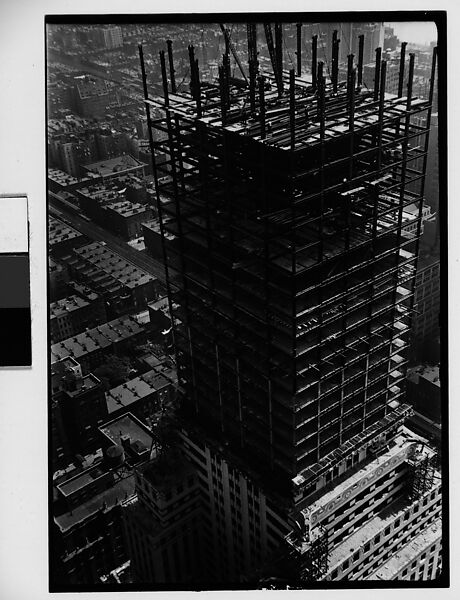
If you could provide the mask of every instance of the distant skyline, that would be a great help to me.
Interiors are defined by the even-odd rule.
[[[437,41],[437,29],[435,23],[431,21],[421,22],[389,22],[389,26],[393,27],[396,35],[401,41],[405,41],[409,43],[424,44],[428,44],[432,41]]]

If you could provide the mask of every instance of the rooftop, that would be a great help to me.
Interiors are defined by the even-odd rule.
[[[76,87],[78,91],[79,95],[82,99],[96,96],[105,95],[109,93],[110,89],[108,84],[105,80],[87,75],[79,76],[74,78]]]
[[[56,485],[57,489],[65,496],[69,496],[79,490],[94,482],[100,478],[108,475],[109,473],[105,467],[103,462],[100,461],[74,476]]]
[[[171,385],[171,381],[158,369],[152,369],[146,373],[112,389],[106,393],[107,410],[109,414],[115,412],[121,408],[126,407],[143,399],[151,394],[167,387]]]
[[[64,481],[68,479],[77,473],[92,466],[95,463],[100,461],[103,457],[103,453],[102,449],[98,449],[97,451],[91,454],[88,454],[81,458],[81,462],[75,461],[68,464],[65,468],[57,470],[53,474],[53,481],[59,483]]]
[[[51,371],[52,375],[59,374],[63,374],[63,373],[72,371],[75,369],[79,369],[81,368],[80,364],[71,356],[67,356],[51,364]]]
[[[440,379],[439,366],[437,365],[419,365],[409,369],[408,368],[407,379],[417,384],[419,383],[419,379],[423,379],[432,383],[438,387],[441,385]]]
[[[119,215],[123,217],[128,218],[134,215],[140,214],[145,213],[151,209],[147,206],[139,203],[133,203],[129,201],[123,201],[119,202],[114,202],[107,205],[106,208],[115,212]]]
[[[74,281],[70,281],[66,284],[73,289],[77,295],[84,299],[88,302],[96,301],[100,296],[95,292],[88,286]]]
[[[62,221],[51,216],[50,216],[48,221],[49,225],[48,233],[49,237],[49,243],[52,249],[53,246],[62,242],[78,238],[82,238],[83,234],[79,231],[76,230]]]
[[[398,551],[386,562],[381,565],[378,570],[370,575],[367,579],[382,579],[387,580],[392,579],[395,574],[399,571],[402,566],[407,565],[410,561],[415,559],[424,550],[439,539],[442,534],[442,523],[441,519],[437,519],[433,524],[423,531],[422,531],[410,542]]]
[[[94,242],[74,250],[76,255],[102,271],[128,288],[134,288],[155,280],[155,278],[143,270],[135,266],[110,249],[104,244],[100,242]]]
[[[70,313],[77,310],[87,307],[91,304],[87,301],[74,294],[65,298],[58,300],[54,302],[50,303],[50,319],[57,318]]]
[[[94,374],[90,373],[75,381],[75,389],[66,388],[66,392],[68,396],[73,397],[77,396],[83,393],[93,389],[97,387],[101,382]]]
[[[94,496],[87,501],[61,515],[54,517],[54,521],[62,532],[66,531],[90,517],[102,509],[108,511],[117,504],[135,494],[135,481],[134,474],[130,474],[117,480],[113,486],[106,490]]]
[[[138,442],[145,448],[150,449],[153,439],[153,435],[143,423],[133,415],[130,412],[103,425],[99,429],[112,444],[122,445],[122,438],[128,437],[133,445]]]
[[[51,364],[55,363],[63,358],[70,356],[78,360],[79,358],[103,348],[107,348],[118,342],[128,339],[143,331],[143,328],[138,324],[136,320],[129,316],[124,316],[101,325],[77,335],[73,337],[52,345],[51,350]]]
[[[143,223],[143,227],[159,235],[161,235],[160,226],[158,221],[151,220]],[[176,236],[170,232],[164,231],[165,238],[168,240],[172,240],[176,239]]]
[[[120,174],[125,172],[142,168],[147,166],[146,164],[136,159],[130,155],[126,154],[110,159],[106,159],[85,165],[84,169],[98,174],[103,177],[111,176],[115,174]]]

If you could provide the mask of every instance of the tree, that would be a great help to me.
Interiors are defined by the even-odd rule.
[[[106,362],[98,367],[94,371],[94,375],[99,378],[107,390],[119,385],[128,379],[130,371],[132,367],[128,357],[121,357],[114,355],[109,355]]]

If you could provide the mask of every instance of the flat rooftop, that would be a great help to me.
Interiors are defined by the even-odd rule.
[[[157,279],[145,271],[135,266],[110,249],[104,244],[100,242],[94,242],[74,250],[75,254],[89,264],[95,267],[123,285],[131,289],[149,283]]]
[[[101,325],[70,338],[52,345],[51,350],[51,362],[52,364],[66,357],[71,356],[77,360],[86,355],[130,338],[144,331],[143,327],[138,324],[136,320],[129,316],[124,316]]]
[[[366,579],[377,579],[390,580],[399,571],[401,567],[406,565],[413,560],[428,547],[441,538],[442,534],[442,520],[438,519],[426,529],[418,534],[414,539],[398,551],[386,562],[381,565],[378,570],[367,577]]]
[[[127,499],[135,494],[135,479],[134,474],[129,474],[128,476],[120,479],[110,488],[94,496],[87,501],[75,507],[70,511],[58,516],[54,516],[54,520],[61,532],[65,532],[99,512],[103,507],[106,512],[122,501]]]
[[[78,282],[72,280],[66,284],[73,289],[76,294],[88,302],[96,301],[96,300],[101,297],[88,286]]]
[[[149,230],[158,235],[161,235],[160,227],[159,222],[158,222],[154,220],[149,220],[151,221],[144,222],[142,225],[148,230]],[[172,240],[176,239],[176,236],[170,232],[164,231],[165,238],[168,240]]]
[[[130,413],[128,413],[122,416],[102,425],[99,429],[108,439],[113,444],[122,445],[121,441],[123,437],[128,436],[132,443],[139,442],[148,449],[151,447],[153,439],[153,435],[142,422]]]
[[[72,371],[77,368],[80,368],[81,366],[72,356],[67,356],[51,364],[51,371],[52,375],[59,374],[63,374],[63,373]]]
[[[147,206],[139,203],[133,203],[129,201],[122,201],[120,202],[114,202],[107,205],[106,209],[112,211],[116,213],[120,216],[125,218],[129,218],[135,215],[141,215],[145,213],[151,209]]]
[[[74,390],[70,389],[66,389],[67,396],[73,397],[78,396],[83,393],[91,390],[97,387],[102,382],[93,374],[91,373],[84,376],[76,381],[76,386]]]
[[[75,311],[88,307],[91,304],[87,301],[74,294],[67,297],[54,302],[50,303],[50,308],[49,312],[50,316],[50,319],[61,317]]]
[[[126,154],[114,158],[102,160],[84,165],[84,169],[105,177],[111,176],[133,170],[137,170],[146,167],[147,165],[128,154]]]
[[[56,486],[64,496],[68,496],[85,487],[89,484],[104,476],[107,476],[109,473],[102,462],[94,465],[61,483]]]
[[[146,373],[112,389],[106,392],[106,400],[108,412],[110,414],[117,411],[121,408],[127,407],[145,398],[154,393],[171,385],[171,381],[157,369],[152,369]]]
[[[51,216],[50,215],[48,223],[49,223],[48,228],[49,243],[52,249],[53,246],[63,242],[73,240],[84,237],[81,232],[76,230],[62,221]]]
[[[417,384],[419,379],[424,379],[432,383],[438,387],[440,387],[439,365],[419,365],[415,367],[408,370],[407,379]]]
[[[74,77],[74,81],[77,88],[79,94],[82,99],[88,98],[96,96],[106,95],[109,93],[110,89],[107,82],[102,79],[93,77],[93,76],[86,75],[84,76],[78,76]]]

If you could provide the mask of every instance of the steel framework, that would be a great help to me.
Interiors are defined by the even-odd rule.
[[[386,64],[377,50],[375,86],[370,91],[362,87],[362,35],[359,40],[360,62],[356,68],[353,55],[348,56],[346,81],[338,81],[339,38],[333,37],[333,77],[326,78],[323,62],[317,62],[317,35],[312,40],[312,76],[284,70],[276,45],[271,59],[276,73],[260,75],[256,47],[256,25],[248,26],[249,56],[249,82],[231,76],[228,43],[216,83],[202,82],[193,46],[189,46],[190,90],[178,93],[167,77],[164,51],[160,53],[163,97],[149,95],[142,48],[140,53],[149,130],[161,132],[158,143],[150,135],[157,195],[157,208],[162,234],[175,235],[174,244],[163,245],[167,279],[177,271],[180,290],[174,298],[169,284],[170,306],[174,327],[179,378],[185,389],[183,411],[239,454],[287,482],[299,473],[312,472],[319,463],[400,412],[407,361],[406,350],[412,313],[436,59],[434,49],[429,99],[413,97],[414,54],[409,57],[407,90],[396,95],[385,94]],[[409,218],[419,226],[410,238],[403,233]],[[168,156],[162,165],[155,165],[156,151]],[[163,110],[163,117],[152,119],[152,108]],[[275,28],[277,45],[282,35]],[[402,55],[401,70],[407,65]]]

